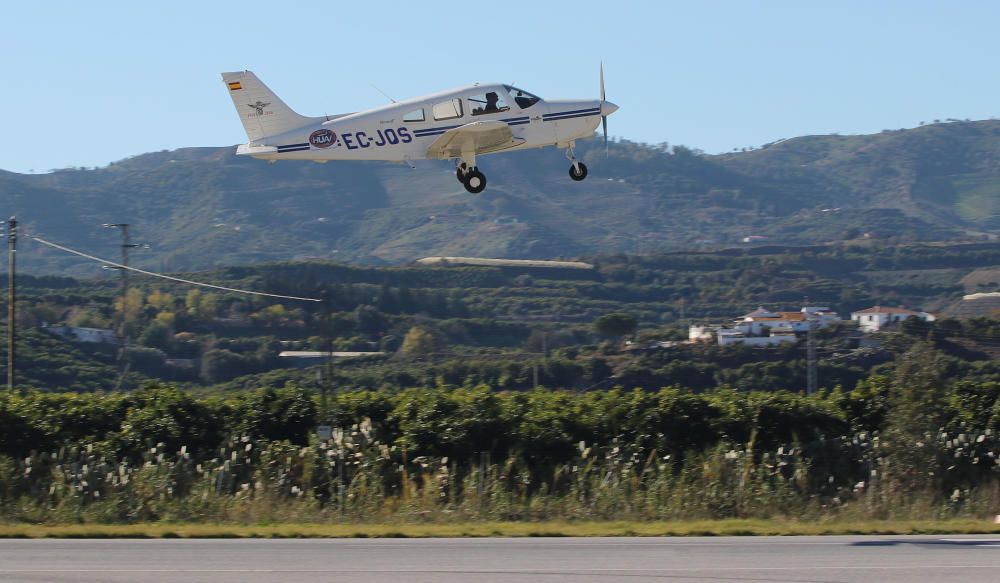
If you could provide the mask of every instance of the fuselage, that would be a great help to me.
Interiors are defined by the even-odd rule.
[[[508,125],[514,137],[513,143],[506,151],[556,145],[564,148],[579,139],[591,136],[600,124],[602,109],[601,100],[544,100],[512,86],[500,84],[479,84],[389,104],[378,108],[328,119],[312,117],[313,123],[239,147],[236,153],[271,160],[376,160],[404,162],[428,158],[428,147],[446,131],[474,122],[501,122]],[[618,107],[603,101],[604,115],[612,113]],[[257,110],[243,115],[266,115],[266,111]]]

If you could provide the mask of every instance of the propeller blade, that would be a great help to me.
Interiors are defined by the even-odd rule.
[[[600,89],[601,109],[603,111],[606,98],[603,65],[603,60],[600,63]],[[606,158],[609,157],[608,135],[607,126],[607,116],[602,114],[602,123],[604,142],[606,153]]]
[[[606,158],[609,157],[608,135],[607,126],[607,116],[602,116],[602,122],[604,142],[605,147],[606,151]]]
[[[600,98],[602,103],[606,100],[605,91],[604,77],[603,68],[603,61],[601,61],[600,66]]]

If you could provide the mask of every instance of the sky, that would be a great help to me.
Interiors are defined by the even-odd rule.
[[[4,115],[0,170],[41,173],[56,168],[101,166],[140,153],[194,146],[224,146],[247,141],[218,73],[250,68],[294,109],[305,116],[351,112],[386,103],[383,92],[399,100],[475,82],[508,82],[546,98],[597,98],[599,62],[604,62],[608,98],[622,108],[608,120],[612,136],[639,142],[681,144],[714,154],[805,134],[868,133],[913,126],[936,119],[1000,117],[1000,78],[998,74],[1000,2],[971,0],[956,2],[912,0],[768,1],[743,0],[631,1],[556,1],[394,2],[271,1],[63,2],[7,2],[0,25],[0,110]]]

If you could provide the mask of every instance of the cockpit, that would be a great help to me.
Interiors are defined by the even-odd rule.
[[[520,109],[525,109],[529,108],[541,100],[540,98],[524,90],[508,85],[504,85],[504,86]]]
[[[491,91],[480,94],[474,95],[468,97],[470,104],[471,112],[473,116],[504,112],[510,109],[503,97],[496,91]]]
[[[511,102],[515,103],[519,109],[526,109],[540,101],[538,97],[515,87],[504,85],[504,91],[494,90],[467,96],[470,114],[473,116],[486,115],[509,111]]]

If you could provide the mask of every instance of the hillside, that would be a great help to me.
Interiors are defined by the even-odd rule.
[[[613,143],[608,160],[595,139],[577,149],[591,168],[591,178],[580,184],[568,180],[564,155],[553,149],[483,157],[481,166],[491,180],[487,192],[471,196],[456,182],[450,163],[425,162],[416,169],[382,163],[269,163],[235,157],[233,148],[195,148],[145,154],[98,169],[70,169],[37,176],[0,172],[0,195],[6,214],[17,214],[29,231],[105,256],[116,254],[116,235],[99,227],[106,222],[132,222],[136,238],[153,245],[135,256],[136,265],[175,271],[272,260],[315,258],[371,263],[404,263],[428,255],[521,258],[574,257],[613,252],[644,253],[659,250],[732,245],[751,235],[766,236],[773,243],[805,244],[856,238],[864,234],[902,240],[939,240],[986,236],[1000,228],[1000,121],[944,123],[866,136],[809,136],[783,141],[752,151],[705,157],[682,147],[656,147],[624,142]],[[28,242],[22,246],[25,271],[88,273],[92,268]]]

